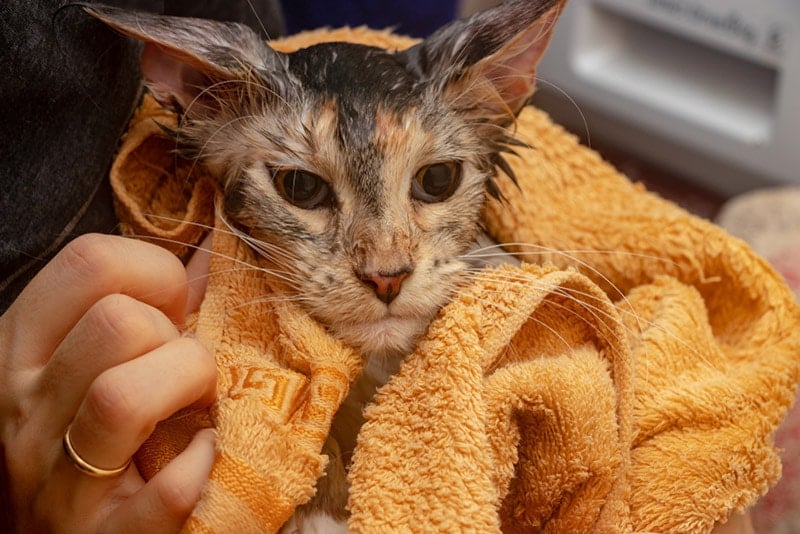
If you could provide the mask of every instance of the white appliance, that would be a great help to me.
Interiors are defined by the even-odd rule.
[[[560,107],[553,114],[580,129],[585,128],[578,109],[587,112],[588,133],[640,153],[721,192],[733,193],[770,183],[800,183],[800,0],[569,0],[539,73],[547,107]]]

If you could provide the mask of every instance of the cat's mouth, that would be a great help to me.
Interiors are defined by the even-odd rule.
[[[345,284],[339,284],[343,291],[327,293],[309,310],[316,319],[325,324],[333,335],[365,355],[387,355],[408,354],[449,297],[452,284],[443,282],[444,276],[441,271],[435,272],[424,265],[413,270],[386,271],[368,278],[369,283],[365,283],[366,274],[357,280],[351,279]],[[453,263],[446,279],[451,281],[459,264]]]
[[[342,341],[356,348],[363,354],[369,356],[390,356],[396,354],[406,354],[411,351],[418,338],[425,330],[429,321],[425,318],[410,316],[402,316],[388,312],[385,316],[369,321],[332,324],[331,328]]]

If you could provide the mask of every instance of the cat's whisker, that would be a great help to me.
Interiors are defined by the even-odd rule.
[[[252,13],[256,19],[260,27],[267,39],[271,39],[273,36],[270,35],[266,27],[254,5],[252,0],[246,0],[249,8]]]
[[[287,260],[293,260],[297,259],[297,255],[277,245],[256,239],[233,226],[227,219],[222,211],[219,210],[220,219],[223,223],[224,227],[205,224],[172,217],[154,214],[147,214],[148,218],[179,224],[181,223],[202,228],[206,230],[225,234],[239,238],[246,242],[260,253],[266,256],[278,256]],[[175,243],[184,244],[180,242]]]
[[[549,294],[561,296],[573,302],[595,319],[596,325],[592,324],[585,315],[563,304],[548,299],[547,304],[563,310],[583,321],[592,329],[608,320],[616,320],[616,315],[586,300],[602,301],[594,295],[575,289],[535,281],[523,276],[504,276],[503,280],[542,291]],[[496,279],[477,275],[472,278],[477,281],[496,281]],[[615,334],[614,339],[617,343],[623,344],[625,339],[618,339]],[[509,307],[509,312],[514,312]],[[608,338],[603,338],[608,342]]]
[[[254,117],[250,115],[242,115],[240,116],[236,116],[223,123],[216,127],[216,129],[209,134],[202,144],[198,148],[187,176],[191,176],[203,157],[207,157],[206,152],[208,148],[224,130],[237,123],[241,123],[250,120]]]
[[[709,368],[717,370],[715,366],[699,350],[677,334],[669,330],[662,325],[650,320],[646,320],[639,314],[635,310],[628,301],[624,301],[629,305],[621,308],[617,303],[615,307],[617,313],[621,314],[623,318],[627,316],[633,319],[637,325],[633,336],[638,338],[647,329],[655,329],[677,343],[690,354],[694,355],[709,366]],[[590,305],[592,301],[599,302],[602,298],[593,294],[571,288],[567,291],[557,287],[549,288],[546,284],[538,285],[534,283],[533,287],[538,289],[551,290],[571,298],[580,297],[582,306],[587,309],[593,309],[596,317],[616,320],[616,317],[599,307]],[[509,281],[526,285],[531,285],[531,280],[521,275],[509,275],[504,278]],[[482,277],[479,270],[471,279],[479,281],[486,278]],[[489,282],[495,280],[488,277]]]
[[[256,271],[262,274],[267,275],[274,279],[281,281],[283,285],[296,290],[301,288],[296,279],[287,271],[283,271],[262,267],[249,265],[245,267],[235,267],[227,269],[221,269],[213,271],[209,271],[205,276],[208,277],[217,276],[236,273],[239,272]],[[199,276],[198,279],[202,278],[203,276]]]
[[[281,271],[251,264],[243,260],[211,250],[204,248],[199,245],[186,243],[178,240],[162,237],[158,237],[146,235],[129,234],[130,237],[142,239],[153,242],[185,246],[190,249],[201,250],[215,256],[223,258],[233,262],[239,266],[227,270],[209,271],[207,274],[196,277],[193,281],[217,274],[223,274],[231,272],[252,270],[261,272],[292,286],[299,287],[296,279],[289,271]]]
[[[546,85],[554,90],[564,97],[574,108],[579,115],[582,122],[584,133],[585,131],[585,145],[592,148],[592,142],[590,130],[587,117],[576,100],[565,90],[558,85],[543,78],[537,76],[536,83]]]
[[[529,254],[549,254],[564,257],[590,273],[596,276],[605,283],[616,293],[616,297],[621,299],[632,313],[631,317],[635,320],[640,331],[644,331],[644,326],[641,322],[641,317],[633,311],[633,307],[624,291],[614,283],[603,273],[588,261],[580,259],[577,255],[601,254],[624,255],[628,257],[646,260],[661,262],[676,268],[678,267],[676,262],[668,258],[654,255],[624,251],[588,249],[561,250],[530,243],[516,242],[504,243],[502,247],[513,247],[523,249],[514,256]],[[613,295],[608,295],[613,299]],[[622,305],[617,307],[622,309]]]
[[[283,248],[268,242],[261,240],[255,238],[235,229],[231,232],[246,243],[253,249],[262,256],[266,258],[274,259],[278,258],[284,260],[293,261],[298,259],[297,255]]]
[[[500,273],[505,275],[501,279],[509,282],[556,294],[570,298],[594,314],[596,318],[613,319],[617,319],[614,314],[603,309],[599,306],[591,304],[591,301],[601,303],[605,302],[603,298],[591,293],[581,290],[554,285],[531,279],[522,275],[509,275],[505,273]],[[497,279],[476,273],[471,278],[476,281],[486,281],[493,282]],[[632,311],[619,310],[625,313],[629,313],[635,315]]]
[[[187,108],[187,113],[192,105],[198,105],[200,98],[209,97],[214,99],[221,109],[231,108],[231,112],[235,112],[234,103],[237,99],[232,99],[229,95],[223,96],[219,94],[219,89],[227,90],[231,87],[235,88],[243,86],[248,92],[248,94],[254,94],[262,97],[266,94],[276,99],[285,106],[289,106],[288,101],[281,95],[273,89],[262,82],[257,75],[252,74],[252,66],[237,58],[242,73],[246,77],[227,80],[221,80],[206,87],[195,97]],[[260,90],[262,93],[251,93],[253,88]]]
[[[244,232],[232,227],[230,233],[244,242],[256,252],[263,257],[271,259],[279,258],[285,260],[296,260],[297,256],[284,248],[262,240],[257,239],[249,235]]]
[[[173,223],[176,225],[185,224],[205,229],[205,230],[212,231],[217,229],[212,225],[170,216],[168,216],[156,213],[144,213],[145,217],[149,220],[154,221],[159,221]]]
[[[220,219],[228,229],[231,235],[234,235],[249,245],[252,249],[263,257],[270,259],[279,259],[287,265],[294,265],[299,258],[295,253],[277,245],[256,238],[246,233],[232,225],[221,212]]]
[[[243,62],[240,62],[241,68],[247,77],[240,81],[245,82],[248,96],[255,101],[258,99],[263,99],[264,95],[268,95],[273,98],[287,110],[291,110],[291,107],[287,99],[277,91],[264,83],[260,78],[259,74],[255,71],[253,67]],[[252,90],[258,88],[258,92]]]
[[[564,256],[572,261],[581,262],[575,255],[617,255],[640,259],[655,260],[678,267],[677,262],[665,256],[619,250],[603,249],[558,249],[530,243],[510,242],[473,249],[458,257],[466,261],[476,258],[486,258],[512,256],[523,260],[525,256],[538,255],[542,256],[549,255]],[[504,248],[508,246],[531,248],[535,250],[519,251],[511,251]],[[497,252],[486,252],[496,248]]]
[[[193,149],[192,159],[193,161],[186,178],[187,182],[194,173],[198,164],[211,144],[216,141],[216,137],[225,129],[238,122],[252,121],[257,122],[258,118],[255,114],[241,115],[232,103],[240,99],[220,94],[220,90],[224,90],[228,86],[241,86],[253,99],[257,96],[262,99],[265,95],[269,95],[277,100],[287,111],[292,109],[287,100],[281,95],[268,86],[258,80],[257,76],[249,73],[245,78],[219,81],[206,87],[196,95],[187,107],[186,113],[190,113],[192,106],[200,106],[201,98],[211,98],[221,110],[229,109],[228,115],[233,117],[226,122],[218,126],[216,130],[209,134],[205,134],[205,140],[203,144]],[[179,126],[175,132],[176,144],[180,153],[184,144],[182,136],[187,136],[190,142],[195,138],[190,132],[190,128],[203,122],[197,118],[192,125]],[[242,63],[243,73],[247,73],[252,67]]]
[[[605,328],[598,330],[598,324],[594,324],[579,310],[557,302],[550,300],[546,303],[556,309],[560,309],[586,324],[588,328],[592,329],[597,337],[608,345],[613,345],[612,340],[624,345],[624,339],[618,339],[618,335],[608,332],[614,332]],[[559,330],[557,325],[550,324],[537,317],[535,313],[527,316],[526,320],[531,321],[547,331],[561,344],[564,350],[571,354],[575,352],[577,348],[574,341],[567,340]],[[522,361],[527,360],[532,356],[530,352],[521,353],[517,346],[513,343],[504,348],[506,357],[495,362],[488,372],[507,363],[510,356]],[[516,313],[522,313],[509,307],[500,306],[495,300],[485,299],[485,304],[495,308],[505,315],[510,316]],[[578,301],[582,309],[591,310],[582,302]],[[570,298],[570,295],[561,293],[561,296]],[[548,352],[554,354],[559,352],[552,350]],[[544,353],[538,357],[545,357]]]
[[[656,255],[626,251],[594,249],[566,249],[562,250],[532,243],[520,242],[507,242],[498,245],[500,249],[515,248],[522,250],[507,252],[508,254],[522,259],[529,255],[540,255],[545,256],[550,255],[564,257],[590,273],[596,276],[616,292],[621,299],[625,297],[625,293],[605,275],[586,260],[581,259],[576,255],[619,255],[633,258],[657,261],[678,269],[678,263],[670,258]],[[461,258],[468,260],[471,253],[467,252]]]
[[[308,298],[296,295],[282,294],[275,294],[275,295],[253,298],[236,305],[230,306],[225,309],[229,312],[251,307],[262,306],[272,304],[295,303],[299,303],[301,304],[310,301]]]
[[[297,256],[284,248],[270,243],[255,239],[236,228],[225,218],[223,213],[220,213],[220,218],[224,224],[224,227],[214,226],[196,222],[188,221],[172,217],[153,214],[148,214],[147,218],[168,222],[172,222],[178,224],[183,223],[188,225],[200,227],[206,230],[225,234],[239,238],[246,242],[259,253],[267,257],[279,257],[286,260],[296,260]],[[186,244],[184,243],[175,241],[178,244]]]
[[[528,315],[526,319],[539,325],[551,334],[562,344],[564,349],[570,352],[574,352],[575,346],[560,333],[556,327],[551,325],[532,315]],[[465,292],[464,295],[477,300],[485,305],[495,309],[507,316],[511,316],[523,313],[519,310],[509,306],[505,306],[495,300],[486,298],[476,297],[475,295]],[[587,320],[576,311],[555,303],[550,303],[555,306],[564,309],[582,320]],[[513,343],[506,349],[514,349]],[[521,357],[520,353],[516,353],[517,357]],[[456,292],[456,295],[462,295],[462,293]],[[526,354],[525,357],[530,357],[530,354]],[[499,361],[496,365],[502,365]]]

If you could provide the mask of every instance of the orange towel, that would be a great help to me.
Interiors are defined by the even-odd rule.
[[[500,180],[507,203],[489,202],[484,217],[491,234],[500,242],[513,243],[529,264],[485,270],[440,313],[398,372],[369,405],[350,471],[350,528],[354,531],[704,532],[755,501],[781,474],[771,435],[794,398],[800,359],[800,310],[780,277],[742,242],[635,185],[535,109],[527,108],[517,124],[518,136],[535,147],[510,160],[521,187]],[[209,412],[181,412],[161,425],[135,459],[147,477],[184,446],[195,429],[212,424],[218,431],[217,459],[202,499],[184,529],[188,532],[275,532],[311,494],[327,460],[321,451],[333,414],[364,363],[360,356],[334,339],[293,304],[258,298],[286,291],[277,282],[244,265],[258,266],[258,258],[214,220],[214,186],[201,167],[175,157],[154,120],[169,126],[175,119],[147,99],[132,123],[110,175],[126,233],[160,242],[183,257],[209,226],[215,226],[208,292],[192,327],[217,356],[220,398]],[[275,43],[286,50],[322,40],[343,39],[399,48],[412,42],[386,33],[358,29],[314,32]]]

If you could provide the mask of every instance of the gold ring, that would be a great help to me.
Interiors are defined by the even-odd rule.
[[[68,458],[75,467],[82,472],[90,476],[98,478],[108,478],[118,476],[125,472],[131,463],[131,458],[123,465],[114,469],[106,469],[100,468],[88,462],[77,453],[72,444],[70,437],[71,424],[65,432],[62,440],[64,450]]]

